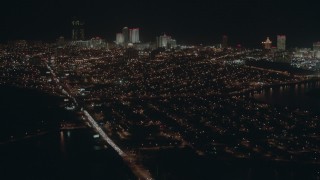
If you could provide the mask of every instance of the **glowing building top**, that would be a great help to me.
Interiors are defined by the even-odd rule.
[[[267,40],[263,42],[262,43],[262,44],[265,50],[266,49],[271,49],[272,45],[272,41],[268,38],[270,37],[267,37]]]

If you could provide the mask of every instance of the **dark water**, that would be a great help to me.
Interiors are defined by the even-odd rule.
[[[270,88],[268,88],[254,95],[254,98],[259,101],[278,106],[295,108],[299,108],[305,110],[311,111],[311,112],[316,114],[320,114],[320,81],[312,81],[314,82],[300,83],[302,84],[289,85],[277,86]]]
[[[10,179],[43,180],[67,180],[74,179],[78,180],[113,179],[135,179],[132,173],[117,154],[110,147],[106,148],[103,143],[98,140],[93,138],[94,133],[89,128],[74,130],[66,130],[62,131],[58,128],[62,120],[66,122],[72,121],[73,122],[79,121],[73,113],[67,112],[57,106],[61,99],[53,97],[31,90],[25,90],[9,87],[0,87],[0,114],[2,115],[0,119],[1,127],[0,140],[0,180]]]
[[[216,158],[205,156],[197,156],[192,150],[184,149],[173,149],[169,150],[162,150],[153,155],[153,160],[149,162],[148,166],[156,179],[163,180],[173,179],[194,180],[200,179],[203,180],[278,180],[299,180],[303,179],[308,180],[318,180],[319,178],[320,167],[313,165],[286,163],[268,161],[231,159],[222,159],[218,157]]]
[[[123,163],[121,159],[110,149],[105,149],[103,145],[93,139],[92,132],[87,129],[83,129],[79,130],[65,131],[51,133],[19,142],[0,146],[1,158],[1,173],[0,175],[1,179],[33,179],[38,180],[55,179],[75,179],[79,180],[96,179],[133,179],[133,176],[128,168]]]

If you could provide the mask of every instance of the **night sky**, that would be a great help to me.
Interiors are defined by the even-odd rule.
[[[141,41],[154,41],[155,37],[165,32],[177,39],[178,43],[195,44],[209,44],[220,43],[222,35],[227,34],[231,43],[236,44],[240,43],[248,47],[258,47],[261,41],[270,36],[275,43],[277,34],[286,34],[289,47],[311,47],[313,42],[320,41],[320,2],[315,0],[310,2],[307,0],[302,1],[270,0],[198,0],[192,1],[188,0],[182,1],[165,0],[161,1],[145,0],[119,0],[115,1],[103,0],[19,0],[8,0],[6,1],[1,1],[0,12],[1,17],[0,36],[0,41],[5,42],[9,40],[19,39],[52,41],[58,37],[63,36],[67,39],[71,39],[71,21],[73,16],[79,17],[85,20],[86,24],[86,34],[87,38],[97,36],[104,38],[112,42],[115,38],[115,33],[120,32],[124,26],[141,28],[140,37]]]

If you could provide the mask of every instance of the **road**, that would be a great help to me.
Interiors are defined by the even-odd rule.
[[[71,99],[75,105],[76,109],[81,109],[82,113],[84,114],[86,118],[85,119],[90,123],[92,127],[108,145],[109,145],[117,152],[119,156],[121,156],[125,163],[130,167],[132,171],[136,176],[139,180],[151,180],[153,179],[149,171],[140,165],[135,162],[133,157],[128,156],[124,151],[120,149],[120,147],[115,144],[113,140],[109,137],[107,135],[94,119],[87,110],[86,111],[83,107],[79,107],[79,104],[74,96],[70,93],[68,92],[71,92],[68,85],[63,84],[59,79],[59,78],[54,71],[49,65],[46,61],[46,65],[49,70],[54,81],[61,90],[62,93],[66,96]]]

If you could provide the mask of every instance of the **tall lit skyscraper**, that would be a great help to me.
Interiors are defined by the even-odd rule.
[[[72,39],[73,41],[84,40],[85,38],[84,25],[85,25],[83,21],[81,21],[78,19],[74,19],[72,22]]]
[[[171,38],[171,36],[168,36],[165,34],[157,38],[157,47],[170,48],[176,48],[177,45],[176,40]]]
[[[263,42],[262,43],[262,44],[264,48],[265,49],[269,50],[270,48],[271,50],[272,42],[269,38],[268,36],[267,39],[267,40]]]
[[[286,50],[286,36],[284,35],[278,35],[277,38],[277,49],[280,50],[284,50],[282,51]]]
[[[139,28],[132,28],[131,30],[130,28],[129,34],[129,38],[131,43],[140,43],[139,36]]]
[[[117,33],[116,36],[116,44],[119,45],[123,45],[124,43],[124,37],[123,33]]]
[[[171,37],[166,35],[166,34],[163,35],[159,37],[158,47],[165,47],[166,49],[168,42],[168,40],[172,38]]]
[[[129,31],[128,27],[124,27],[122,30],[123,38],[124,36],[124,42],[126,46],[129,42]]]
[[[222,38],[222,48],[228,48],[228,36],[224,35]]]

